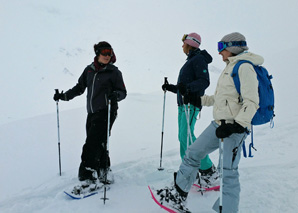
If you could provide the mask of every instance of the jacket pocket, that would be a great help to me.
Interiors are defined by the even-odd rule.
[[[237,101],[239,100],[231,101],[226,100],[226,106],[232,118],[235,118],[238,113],[240,109],[239,103],[238,105]]]

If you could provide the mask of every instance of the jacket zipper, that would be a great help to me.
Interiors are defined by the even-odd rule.
[[[92,86],[92,88],[90,100],[90,108],[92,113],[94,113],[92,105],[92,101],[94,89],[95,81],[97,73],[94,75]]]

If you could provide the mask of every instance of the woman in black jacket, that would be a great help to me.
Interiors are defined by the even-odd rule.
[[[80,181],[89,180],[94,180],[98,178],[102,181],[106,173],[107,175],[109,183],[113,182],[113,178],[110,167],[110,160],[106,145],[107,145],[107,130],[108,108],[108,99],[111,100],[110,125],[110,130],[117,116],[118,103],[117,102],[122,100],[126,97],[127,93],[123,80],[121,71],[119,71],[117,67],[112,64],[116,62],[116,57],[111,45],[107,42],[103,41],[94,45],[95,57],[93,63],[87,66],[78,80],[78,83],[71,89],[64,93],[57,93],[53,96],[55,101],[61,100],[68,101],[75,97],[83,94],[87,87],[87,111],[88,113],[86,125],[86,140],[82,150],[81,161],[78,176]]]

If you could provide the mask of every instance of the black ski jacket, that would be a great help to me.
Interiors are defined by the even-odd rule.
[[[100,69],[96,69],[93,61],[93,63],[87,66],[82,74],[78,80],[78,82],[73,88],[69,90],[65,93],[68,101],[77,96],[82,95],[87,87],[87,113],[93,113],[97,112],[101,110],[107,109],[107,96],[114,91],[116,91],[118,95],[117,98],[117,102],[112,102],[111,105],[111,110],[117,111],[118,107],[118,101],[124,100],[127,94],[125,85],[123,79],[121,71],[117,67],[112,64],[107,64],[104,68]]]
[[[190,52],[187,58],[186,62],[181,69],[178,78],[177,84],[173,87],[171,91],[177,94],[177,102],[178,106],[183,105],[182,97],[178,90],[177,86],[180,83],[184,84],[189,92],[189,97],[192,97],[190,103],[196,106],[197,105],[196,100],[204,95],[206,89],[210,83],[208,67],[208,64],[212,62],[212,58],[210,54],[205,50],[196,49],[196,50]]]

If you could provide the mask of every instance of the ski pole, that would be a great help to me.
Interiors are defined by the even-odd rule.
[[[223,196],[223,140],[221,137],[220,141],[221,139],[220,144],[221,144],[220,147],[220,199],[219,212],[222,213],[222,208],[223,208],[222,204]]]
[[[160,160],[160,167],[157,169],[160,171],[165,169],[163,168],[162,167],[162,159],[163,143],[164,127],[164,122],[165,112],[165,108],[166,94],[166,90],[164,90],[164,95],[163,108],[163,112],[162,125],[161,140],[161,145]],[[166,85],[167,81],[167,77],[165,77],[164,82]]]
[[[60,144],[60,132],[59,117],[59,109],[58,104],[59,100],[56,101],[57,117],[57,121],[58,137],[58,146],[59,162],[59,171],[61,177],[61,159]],[[58,94],[59,94],[59,93],[58,89],[55,89],[55,93]]]
[[[188,114],[187,112],[188,116],[188,139],[189,141],[189,137],[191,140],[191,145],[193,142],[191,137],[190,124],[190,103],[188,103]],[[189,143],[188,141],[187,147],[188,150]]]
[[[223,196],[222,198],[223,194],[223,163],[224,147],[224,141],[222,137],[219,141],[220,143],[220,149],[219,153],[220,157],[220,176],[219,174],[220,180],[220,187],[219,185],[220,189],[219,202],[219,212],[222,213],[222,202]],[[225,120],[219,120],[221,121],[221,125],[225,124]]]
[[[219,212],[222,213],[223,206],[222,202],[223,204],[223,162],[224,146],[224,141],[222,137],[220,140],[220,197]],[[223,120],[221,122],[223,125],[225,121]]]
[[[106,157],[108,158],[109,145],[109,141],[110,129],[110,117],[111,105],[111,101],[112,100],[108,99],[108,111],[107,128],[107,136],[106,153]],[[106,189],[107,180],[108,166],[106,169],[105,175],[104,192],[104,197],[102,198],[105,205],[105,201],[108,200],[109,200],[106,196],[107,187]],[[106,162],[108,162],[108,159],[106,159]]]
[[[193,141],[192,138],[190,134],[191,134],[190,131],[190,123],[189,119],[190,109],[190,103],[188,103],[188,109],[186,109],[186,105],[184,105],[184,107],[187,123],[187,149],[189,144],[189,138],[190,140],[192,145]]]

